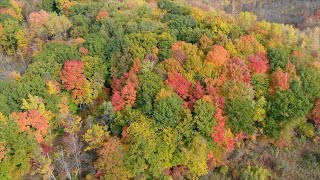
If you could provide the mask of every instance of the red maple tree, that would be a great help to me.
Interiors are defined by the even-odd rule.
[[[111,87],[113,91],[113,93],[111,101],[115,111],[118,111],[128,106],[132,106],[135,102],[137,93],[136,90],[138,86],[138,76],[136,75],[140,70],[140,61],[135,61],[135,62],[129,72],[124,74],[119,78],[115,78],[112,80]]]
[[[265,53],[259,53],[253,56],[248,57],[248,60],[250,64],[250,68],[252,73],[267,73],[269,69],[269,62]]]
[[[174,72],[170,73],[168,73],[168,78],[165,82],[165,84],[173,88],[173,89],[181,98],[185,100],[189,97],[190,97],[190,92],[192,85],[191,83],[186,80],[184,76],[183,77],[180,73]]]
[[[224,142],[225,130],[224,126],[225,126],[226,121],[226,117],[224,116],[223,115],[223,111],[219,108],[218,108],[215,113],[215,115],[214,115],[217,122],[217,123],[214,128],[214,131],[211,136],[212,136],[213,140],[219,145],[222,146]]]
[[[126,84],[123,88],[121,92],[121,96],[122,96],[126,105],[128,105],[132,106],[134,103],[136,99],[136,95],[135,84],[131,83],[127,83],[129,84]]]
[[[230,131],[227,131],[225,128],[226,123],[227,119],[226,118],[223,114],[223,110],[219,108],[216,111],[214,116],[217,122],[214,128],[214,130],[211,136],[216,143],[221,147],[225,148],[227,152],[229,152],[233,150],[234,146],[237,141],[238,138],[234,138]],[[240,134],[242,134],[241,132]]]
[[[125,103],[119,91],[115,91],[112,96],[112,97],[111,101],[114,109],[114,111],[118,111],[124,108],[125,107]]]

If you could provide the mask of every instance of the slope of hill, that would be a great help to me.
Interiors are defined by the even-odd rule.
[[[40,1],[4,0],[0,2],[0,34],[1,72],[3,76],[0,81],[0,179],[194,179],[319,179],[320,165],[319,139],[320,129],[320,85],[319,28],[301,31],[289,25],[259,21],[256,15],[241,11],[236,17],[219,10],[195,8],[180,1],[162,0],[44,0]]]
[[[319,18],[317,18],[317,12],[320,8],[320,0],[276,0],[278,1],[270,0],[217,0],[213,1],[209,0],[201,0],[197,1],[187,0],[184,2],[186,2],[194,7],[198,7],[204,10],[208,10],[212,9],[219,10],[223,11],[224,10],[229,13],[236,14],[240,12],[246,11],[250,12],[254,14],[258,17],[258,20],[265,20],[269,22],[288,24],[293,25],[301,29],[305,29],[309,27],[314,27],[315,20],[319,22]],[[312,20],[309,18],[313,18]]]

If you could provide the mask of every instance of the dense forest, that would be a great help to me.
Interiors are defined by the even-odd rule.
[[[0,180],[23,179],[104,179],[109,180],[142,179],[234,179],[255,180],[278,179],[320,179],[320,27],[320,11],[309,12],[299,24],[290,25],[266,21],[252,13],[242,10],[250,5],[238,6],[241,1],[216,1],[217,7],[202,8],[207,1],[161,0],[0,0]]]

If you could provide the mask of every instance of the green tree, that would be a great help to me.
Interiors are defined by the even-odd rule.
[[[50,64],[54,62],[56,62],[60,64],[62,64],[67,60],[79,60],[80,58],[80,54],[77,47],[73,45],[69,45],[57,43],[49,43],[46,48],[45,50],[38,54],[34,57],[34,61],[43,61],[44,63],[48,63]]]
[[[0,105],[0,112],[5,113],[3,114],[8,115],[11,113],[19,110],[20,109],[21,101],[22,98],[26,98],[26,96],[28,93],[28,91],[21,86],[23,85],[17,82],[12,82],[0,81],[0,100],[1,98]]]
[[[52,79],[57,80],[60,78],[59,75],[59,73],[62,67],[62,64],[59,63],[54,61],[50,61],[47,59],[39,61],[38,61],[31,63],[26,71],[22,76],[24,79],[29,80],[37,77],[42,78],[48,78]]]
[[[101,76],[105,76],[107,73],[107,68],[104,62],[101,58],[97,57],[87,56],[85,56],[80,59],[84,62],[84,72],[87,78],[88,77],[92,77],[95,73],[101,75]]]
[[[259,73],[260,74],[253,74],[251,80],[255,93],[255,96],[259,97],[260,96],[266,96],[268,94],[269,82],[269,77],[268,75]]]
[[[207,137],[210,138],[215,124],[214,113],[215,109],[212,103],[203,100],[199,100],[195,103],[194,108],[194,120],[197,128],[200,133],[203,137]]]
[[[272,173],[269,170],[262,167],[256,166],[258,167],[252,167],[249,165],[246,169],[241,175],[241,178],[239,179],[246,180],[253,180],[257,179],[262,180],[266,180],[272,177]]]
[[[59,13],[55,0],[42,0],[41,3],[40,5],[39,3],[39,9],[41,9],[45,10],[49,12],[55,12]]]
[[[320,74],[319,70],[313,67],[308,66],[310,65],[305,65],[299,64],[301,65],[297,66],[299,75],[302,83],[302,88],[309,100],[312,101],[316,98],[320,98]]]
[[[158,56],[160,61],[169,58],[172,54],[171,49],[173,42],[174,44],[175,38],[171,36],[171,35],[165,32],[163,32],[163,33],[159,35],[158,40],[158,44],[159,52]]]
[[[7,8],[12,6],[9,0],[3,0],[2,2],[1,0],[0,7],[3,8]]]
[[[169,20],[169,26],[171,29],[175,29],[182,30],[188,28],[195,28],[195,27],[197,23],[195,19],[191,16],[184,16],[172,14],[167,14],[164,18],[164,20]]]
[[[103,59],[104,61],[106,58],[106,50],[107,42],[106,37],[100,34],[89,34],[85,35],[85,37],[86,41],[83,46],[89,50],[89,55],[92,56],[97,56]]]
[[[153,127],[152,120],[144,118],[141,114],[137,119],[137,121],[131,124],[128,128],[128,138],[130,138],[129,142],[128,153],[126,154],[125,161],[126,166],[131,170],[134,177],[146,178],[160,178],[163,173],[166,166],[160,160],[160,158],[157,153],[158,139],[158,135]]]
[[[59,38],[63,38],[67,36],[67,32],[70,28],[72,25],[71,21],[64,15],[62,15],[52,14],[48,21],[46,23],[46,27],[48,31],[49,35],[55,36],[55,37]]]
[[[254,131],[254,103],[255,105],[254,97],[254,93],[253,88],[242,82],[231,81],[224,84],[223,88],[223,92],[226,98],[226,111],[225,109],[228,119],[228,124],[231,128],[232,132],[235,133],[243,132],[248,134],[252,134]]]
[[[287,48],[282,46],[283,47],[272,48],[267,50],[267,54],[269,61],[270,65],[270,69],[272,72],[276,70],[277,68],[281,68],[284,69],[287,64],[289,60],[291,50]]]
[[[72,16],[70,19],[73,25],[70,33],[72,37],[76,38],[80,37],[84,37],[85,35],[89,33],[89,29],[90,29],[88,25],[90,24],[90,19],[87,17],[81,14],[79,14]]]
[[[34,152],[38,147],[36,141],[29,136],[25,133],[20,130],[18,125],[14,119],[6,118],[0,121],[0,141],[2,146],[4,147],[5,157],[0,163],[0,179],[20,179],[28,173],[31,167],[30,161],[35,156]]]
[[[187,149],[182,149],[184,159],[186,162],[186,164],[189,168],[193,178],[197,178],[208,173],[207,160],[207,155],[209,151],[208,142],[204,138],[200,136],[196,136],[189,145]]]
[[[228,123],[230,126],[233,133],[237,133],[242,132],[249,134],[252,134],[254,131],[254,104],[252,99],[251,101],[246,99],[236,98],[237,99],[227,101],[226,106],[226,112],[228,119]]]
[[[158,0],[157,3],[160,9],[166,10],[169,13],[181,15],[187,15],[191,13],[191,8],[187,6],[180,5],[169,0]]]
[[[1,33],[0,34],[0,42],[1,52],[10,55],[14,53],[18,46],[18,42],[16,34],[21,30],[21,27],[18,21],[17,20],[9,19],[7,20],[5,20],[3,24],[3,29]]]
[[[155,97],[156,95],[160,90],[163,86],[163,83],[161,78],[156,74],[150,71],[146,71],[139,75],[139,85],[137,91],[137,107],[141,108],[142,112],[143,112],[147,115],[151,116],[152,115],[154,110],[153,106]]]
[[[154,108],[154,112],[153,116],[157,124],[161,127],[175,127],[180,119],[183,108],[182,106],[183,102],[181,98],[177,95],[176,94],[172,94],[172,95],[165,97],[155,101]]]
[[[237,22],[240,26],[242,28],[246,31],[247,31],[252,27],[253,23],[257,20],[257,16],[256,16],[253,14],[249,12],[240,12],[237,18],[239,18],[236,20],[238,20]]]
[[[138,58],[142,59],[148,54],[155,54],[155,50],[157,49],[157,43],[158,43],[157,39],[157,35],[154,33],[144,32],[146,33],[134,33],[127,35],[125,35],[124,39],[125,45],[129,50],[130,53],[133,58],[133,59]]]
[[[292,81],[290,85],[291,85],[290,89],[286,91],[278,90],[276,91],[275,95],[271,95],[268,99],[268,109],[267,114],[268,118],[270,118],[278,122],[281,121],[293,120],[298,118],[301,117],[305,117],[307,113],[312,107],[312,102],[311,104],[302,89],[301,83],[296,81]]]

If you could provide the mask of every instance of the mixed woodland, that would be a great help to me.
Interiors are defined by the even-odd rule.
[[[247,180],[284,179],[320,179],[320,27],[320,11],[308,14],[300,26],[266,21],[247,11],[226,13],[223,9],[233,8],[233,1],[225,1],[222,8],[204,8],[192,4],[188,1],[151,0],[0,0],[0,179],[89,179],[123,180],[128,179],[243,179]]]

